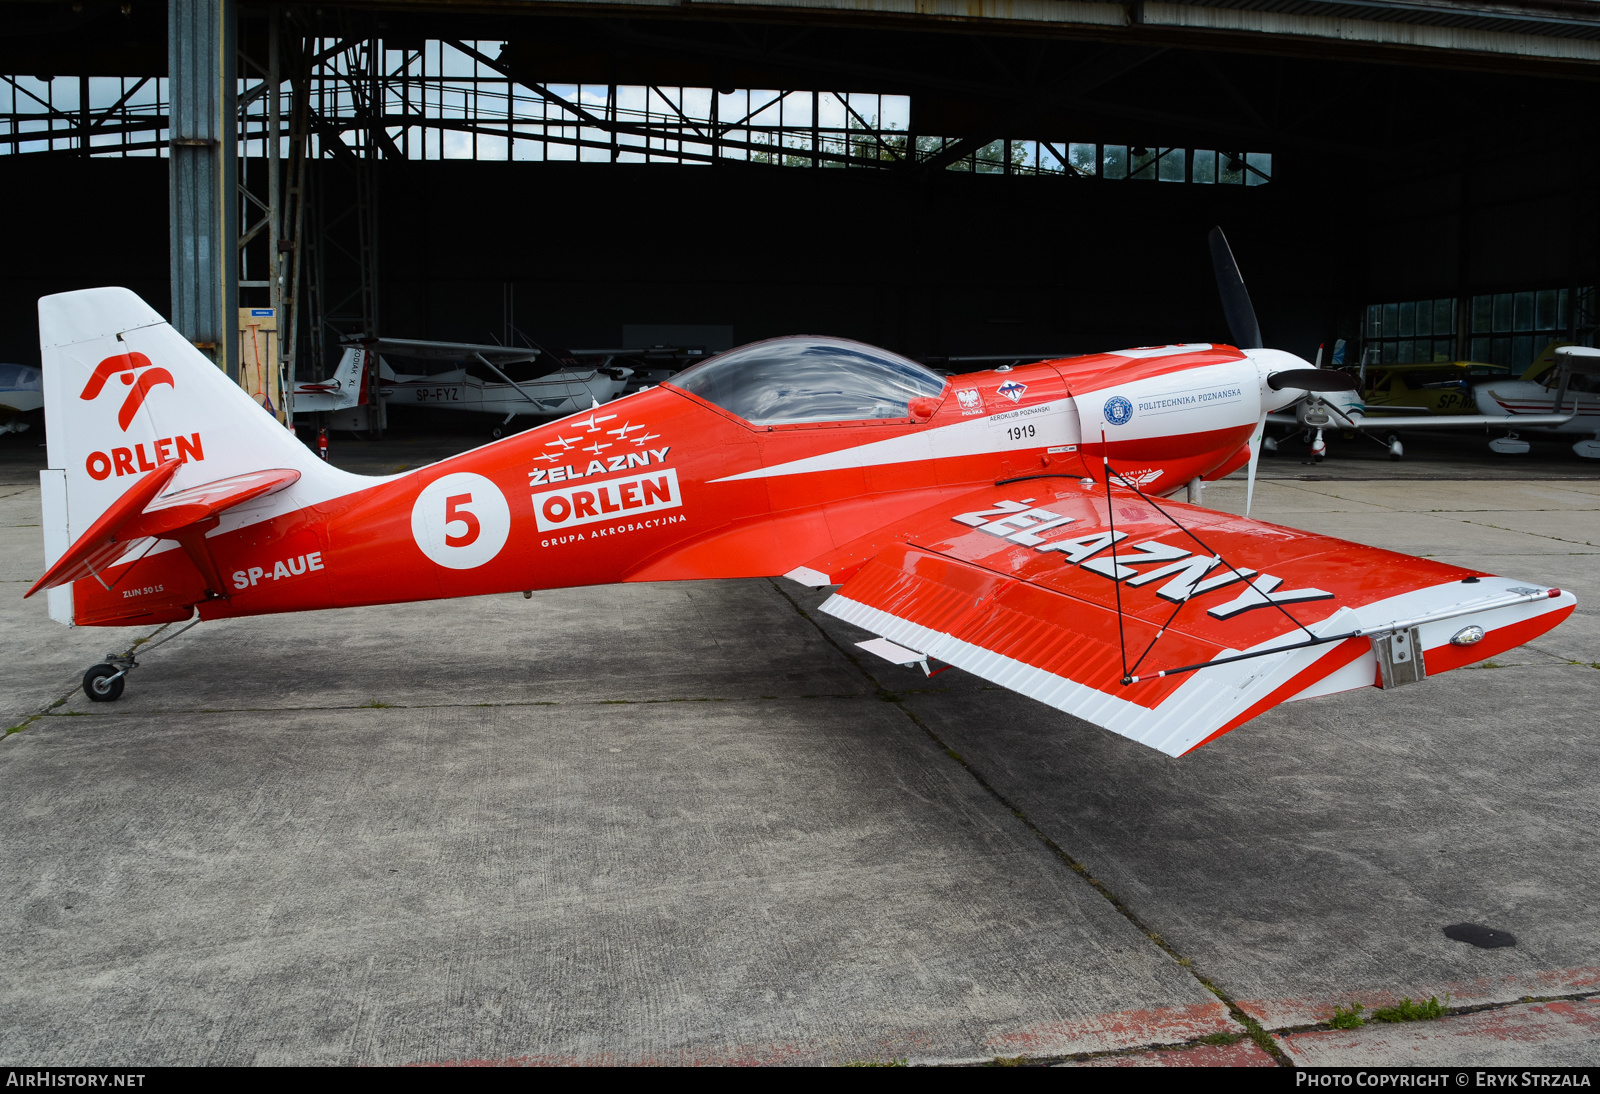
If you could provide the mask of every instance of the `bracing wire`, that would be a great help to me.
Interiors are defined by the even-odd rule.
[[[1207,553],[1218,559],[1241,580],[1249,584],[1249,579],[1230,562],[1208,546],[1191,530],[1180,523],[1157,503],[1142,492],[1119,472],[1114,472],[1124,485],[1152,507],[1172,524],[1191,538]],[[1274,607],[1298,628],[1315,637],[1308,627],[1291,614],[1283,605],[1271,599],[1270,595],[1262,594],[1269,604]]]
[[[1111,559],[1123,685],[1134,683],[1132,674],[1141,666],[1159,640],[1171,626],[1179,612],[1192,598],[1187,594],[1176,606],[1132,666],[1128,666],[1124,614],[1120,593],[1122,581],[1116,575],[1118,571],[1114,507],[1111,483],[1113,474],[1127,488],[1144,501],[1215,559],[1223,564],[1248,586],[1249,578],[1230,562],[1208,546],[1196,533],[1181,523],[1122,474],[1111,467],[1105,433],[1102,429],[1102,461],[1105,477],[1108,528],[1111,540]],[[1324,641],[1267,593],[1262,593],[1263,598],[1316,644]]]
[[[1122,676],[1125,682],[1130,674],[1127,662],[1127,655],[1124,625],[1124,615],[1120,598],[1121,580],[1118,576],[1118,566],[1116,554],[1116,533],[1114,521],[1114,508],[1111,487],[1111,477],[1113,471],[1109,463],[1108,449],[1104,430],[1102,430],[1102,457],[1105,480],[1107,507],[1107,516],[1110,538],[1113,583],[1115,596],[1122,671]]]

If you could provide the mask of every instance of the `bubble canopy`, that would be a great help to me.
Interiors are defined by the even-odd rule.
[[[891,352],[859,342],[828,337],[794,336],[757,342],[728,351],[676,374],[666,383],[692,393],[756,425],[773,425],[908,417],[911,399],[939,396],[946,380],[927,368]]]

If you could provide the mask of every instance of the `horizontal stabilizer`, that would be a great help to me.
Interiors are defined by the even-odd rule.
[[[171,460],[124,492],[23,596],[92,576],[127,552],[131,544],[146,538],[176,538],[175,534],[247,502],[275,493],[297,482],[301,473],[291,469],[275,469],[246,473],[157,497],[182,464]]]

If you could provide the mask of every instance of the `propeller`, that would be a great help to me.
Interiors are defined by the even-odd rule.
[[[1209,234],[1209,243],[1220,297],[1228,327],[1237,347],[1241,349],[1263,348],[1263,342],[1255,313],[1238,267],[1221,227],[1214,227]]]
[[[1241,349],[1263,348],[1263,341],[1254,309],[1228,242],[1221,228],[1217,225],[1209,233],[1209,242],[1219,294],[1228,326],[1236,346]],[[1263,412],[1250,438],[1245,516],[1249,516],[1253,495],[1267,415]],[[1283,375],[1298,375],[1308,370],[1295,370]],[[1272,376],[1270,383],[1278,377]]]
[[[1231,249],[1221,228],[1217,226],[1212,229],[1208,237],[1219,294],[1228,326],[1236,346],[1242,350],[1265,349],[1254,309]],[[1293,389],[1309,392],[1338,392],[1358,390],[1358,379],[1346,371],[1317,368],[1291,369],[1269,374],[1265,382],[1273,390]],[[1250,439],[1245,516],[1249,516],[1267,415],[1263,412]],[[1319,345],[1317,364],[1321,364],[1321,349]]]
[[[1357,390],[1357,378],[1341,369],[1313,369],[1288,370],[1271,374],[1267,380],[1268,386],[1274,390],[1291,388],[1312,392],[1336,392]]]

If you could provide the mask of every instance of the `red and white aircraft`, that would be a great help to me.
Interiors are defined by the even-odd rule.
[[[43,471],[47,570],[28,594],[49,588],[52,616],[77,625],[128,625],[200,620],[604,583],[784,575],[809,586],[839,586],[822,610],[883,636],[864,645],[903,664],[938,659],[1175,756],[1185,753],[1280,703],[1366,686],[1392,686],[1489,657],[1555,627],[1576,605],[1569,593],[1157,498],[1256,463],[1264,416],[1334,378],[1279,350],[1200,344],[1135,349],[960,376],[950,381],[904,358],[860,343],[813,337],[775,339],[723,353],[649,389],[405,474],[370,479],[320,462],[129,290],[104,287],[40,300],[50,470]],[[90,699],[116,699],[132,661],[92,667],[84,681]],[[1252,313],[1233,325],[1238,341],[1259,344]]]

